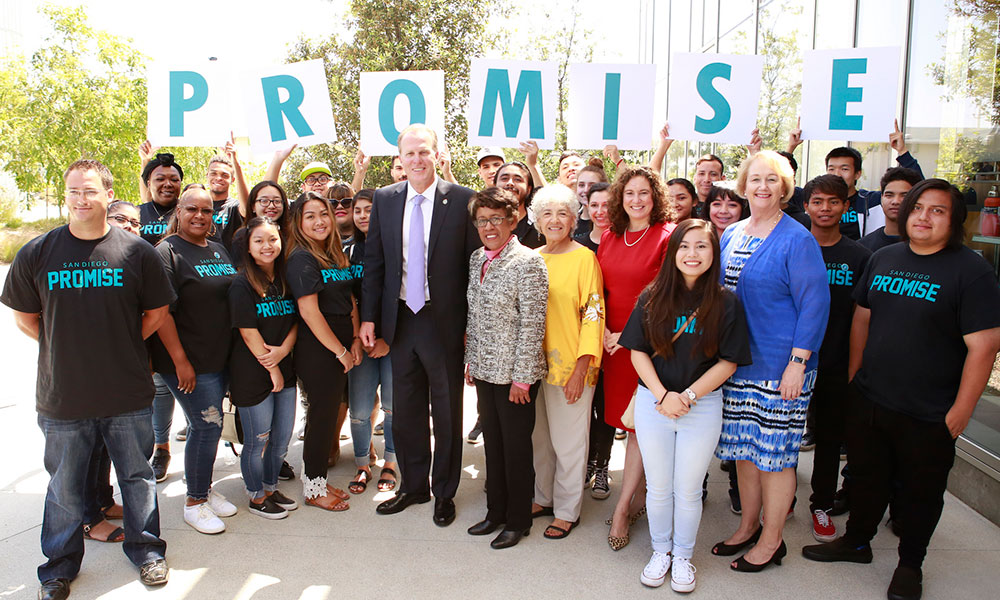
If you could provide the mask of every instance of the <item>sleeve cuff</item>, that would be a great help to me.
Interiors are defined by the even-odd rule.
[[[520,389],[525,391],[530,390],[530,385],[525,383],[517,382],[513,382],[512,385]]]

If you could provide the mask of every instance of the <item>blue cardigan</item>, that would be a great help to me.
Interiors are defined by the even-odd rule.
[[[790,217],[782,216],[772,231],[745,263],[738,281],[736,293],[746,313],[753,364],[737,368],[734,378],[753,380],[780,380],[793,347],[813,351],[805,370],[815,369],[818,363],[818,354],[827,326],[830,301],[827,271],[820,247],[812,234]],[[721,266],[720,279],[724,279],[725,268],[750,219],[746,219],[726,228],[721,241]]]

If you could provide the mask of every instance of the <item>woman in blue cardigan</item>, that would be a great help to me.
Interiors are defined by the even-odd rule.
[[[723,387],[724,407],[723,428],[716,454],[720,459],[736,461],[742,507],[740,527],[726,540],[714,546],[712,554],[730,556],[753,544],[745,555],[730,565],[735,571],[758,572],[773,562],[779,565],[787,550],[781,532],[797,488],[795,470],[808,406],[816,376],[817,356],[825,331],[829,308],[827,274],[820,247],[808,230],[782,212],[781,206],[794,192],[793,171],[785,158],[772,151],[762,151],[746,159],[740,166],[736,193],[748,199],[751,217],[726,229],[722,239],[722,284],[736,293],[746,312],[753,364],[739,368]]]

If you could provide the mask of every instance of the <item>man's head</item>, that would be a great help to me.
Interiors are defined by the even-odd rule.
[[[726,179],[723,172],[724,166],[722,161],[718,156],[711,154],[702,156],[696,163],[694,178],[693,182],[695,186],[698,196],[700,202],[704,202],[711,190],[714,182]]]
[[[530,172],[527,166],[523,163],[519,161],[512,161],[503,165],[497,170],[496,175],[495,182],[491,182],[490,186],[496,186],[511,192],[517,198],[520,205],[525,205],[531,197],[534,190],[534,186]]]
[[[109,169],[99,161],[88,159],[82,159],[71,164],[64,173],[65,197],[71,223],[88,224],[93,224],[106,219],[108,205],[114,197],[113,186],[113,177]]]
[[[562,153],[559,160],[558,167],[558,182],[563,185],[575,190],[578,174],[585,165],[585,162],[578,152],[570,150]]]
[[[797,173],[798,166],[797,162],[792,153],[785,151],[778,151],[777,153],[787,159],[792,169],[793,173]]]
[[[847,147],[839,147],[833,149],[826,155],[825,160],[826,169],[827,173],[840,176],[848,185],[850,195],[856,191],[856,184],[861,175],[862,167],[862,157],[859,151],[853,148]]]
[[[300,190],[304,193],[310,191],[322,195],[328,185],[332,180],[332,173],[329,167],[323,162],[315,161],[306,165],[300,175]]]
[[[805,209],[809,216],[814,228],[827,229],[839,229],[839,223],[848,206],[848,187],[842,178],[836,175],[827,174],[818,176],[807,183],[803,190],[803,196],[805,200]]]
[[[397,155],[392,157],[391,161],[390,174],[394,183],[401,181],[405,181],[407,177],[401,161],[400,157]]]
[[[900,208],[898,217],[900,224],[906,224],[900,227],[900,236],[902,241],[909,242],[911,246],[933,249],[940,247],[958,248],[964,244],[964,224],[967,214],[967,209],[962,193],[953,185],[942,179],[933,178],[921,181],[908,192]]]
[[[894,167],[887,170],[880,182],[880,186],[882,193],[881,203],[886,221],[896,222],[899,210],[904,198],[911,188],[921,181],[921,176],[916,171],[902,167]]]
[[[486,188],[494,185],[495,177],[498,170],[506,161],[505,156],[501,148],[495,147],[483,147],[477,155],[478,174]]]
[[[436,176],[436,169],[440,156],[438,149],[438,139],[435,131],[423,124],[413,124],[401,130],[397,142],[399,154],[407,180],[417,190],[422,192],[433,182]]]
[[[234,179],[234,170],[232,162],[226,157],[221,155],[215,155],[210,160],[206,177],[209,189],[215,201],[226,200],[229,196],[229,191]]]

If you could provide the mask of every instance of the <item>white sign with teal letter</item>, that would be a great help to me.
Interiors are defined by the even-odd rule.
[[[801,116],[802,139],[819,140],[849,140],[857,142],[884,142],[888,132],[893,131],[898,92],[900,47],[880,47],[808,51],[804,53]]]
[[[750,140],[752,131],[756,127],[763,60],[763,56],[698,53],[674,53],[672,57],[668,101],[668,119],[671,137],[675,139],[724,143],[745,144]]]
[[[586,149],[602,148],[612,143],[622,150],[648,150],[652,141],[654,108],[656,65],[646,64],[569,64],[568,118],[567,123],[567,144],[569,148]]]
[[[393,72],[362,72],[360,76],[360,115],[361,133],[360,148],[367,156],[390,156],[398,154],[397,143],[399,132],[410,124],[423,123],[436,131],[442,140],[445,122],[444,93],[444,71],[397,71]]]
[[[535,140],[540,149],[553,149],[555,144],[555,127],[557,107],[557,65],[553,62],[542,62],[472,59],[470,70],[470,93],[467,111],[469,127],[468,141],[469,145],[513,147],[526,140]]]
[[[154,146],[219,146],[229,139],[230,125],[229,121],[230,105],[229,87],[226,73],[216,64],[208,62],[200,62],[196,65],[154,64],[149,67],[147,74],[147,137]]]

